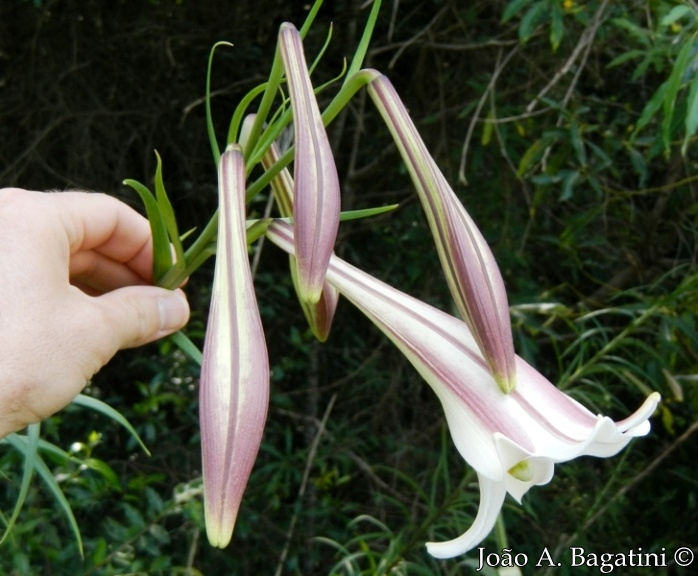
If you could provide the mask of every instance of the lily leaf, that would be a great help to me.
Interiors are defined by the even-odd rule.
[[[144,204],[151,229],[153,240],[153,277],[156,282],[161,279],[164,275],[173,265],[173,261],[170,246],[170,241],[166,223],[157,201],[149,189],[137,181],[131,179],[127,179],[122,183],[134,189],[139,195]]]
[[[134,438],[138,443],[146,454],[150,456],[150,452],[134,428],[122,414],[104,402],[95,398],[80,393],[73,401],[74,404],[99,412],[123,426]]]
[[[157,163],[155,177],[155,195],[157,203],[171,242],[174,247],[176,258],[175,266],[179,269],[183,268],[185,264],[184,253],[174,211],[165,189],[162,173],[162,161],[160,156],[156,150]]]
[[[203,356],[201,351],[196,346],[182,331],[178,331],[170,336],[171,340],[184,352],[200,366],[201,365]]]
[[[6,529],[0,541],[1,545],[10,533],[17,519],[26,499],[38,457],[37,453],[39,438],[40,424],[31,424],[27,430],[27,435],[23,437],[17,434],[12,434],[7,437],[8,442],[9,442],[24,454],[25,458],[22,479],[19,492],[12,515],[6,525]],[[23,445],[20,438],[23,438],[25,443]]]

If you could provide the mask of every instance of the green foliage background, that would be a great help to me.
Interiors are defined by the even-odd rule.
[[[524,568],[524,573],[596,574],[597,568],[569,568],[569,546],[583,546],[590,552],[667,551],[667,568],[616,569],[616,573],[689,575],[697,569],[676,567],[670,556],[678,546],[698,547],[697,431],[698,427],[697,234],[695,108],[697,14],[690,6],[674,21],[664,19],[680,1],[395,0],[384,5],[367,63],[390,76],[420,127],[428,146],[494,249],[510,293],[518,352],[587,407],[620,419],[636,408],[650,389],[661,391],[664,401],[653,420],[653,432],[612,460],[585,459],[558,466],[553,482],[528,493],[521,507],[508,499],[504,514],[509,546],[537,560],[545,546],[564,564],[556,570]],[[13,536],[0,547],[0,575],[214,574],[468,574],[473,560],[435,561],[426,555],[423,542],[457,536],[470,525],[478,504],[477,480],[452,447],[438,402],[404,359],[348,305],[341,306],[330,341],[318,346],[307,331],[287,277],[287,258],[267,245],[255,277],[273,366],[272,398],[264,443],[243,503],[232,545],[224,552],[209,547],[203,534],[197,404],[198,369],[168,342],[121,354],[96,377],[86,392],[124,412],[152,450],[147,458],[125,431],[96,413],[73,406],[43,424],[43,437],[71,452],[71,461],[44,455],[74,508],[86,544],[83,560],[52,497],[36,480]],[[151,182],[157,148],[182,230],[204,225],[216,207],[216,181],[204,121],[204,80],[209,49],[219,39],[236,44],[217,53],[213,76],[213,111],[222,135],[237,101],[268,74],[280,22],[302,23],[307,7],[303,1],[3,0],[0,4],[0,184],[35,189],[79,188],[107,191],[138,207],[137,197],[119,184],[125,177]],[[388,134],[363,94],[329,128],[342,183],[344,210],[401,202],[396,214],[341,225],[340,256],[410,293],[448,310],[450,301],[420,208]],[[317,84],[334,77],[356,45],[367,11],[360,0],[328,0],[306,42],[307,53],[317,53],[333,21],[333,40],[314,77]],[[21,475],[21,456],[0,445],[0,514],[10,514]],[[187,290],[195,312],[187,334],[201,342],[211,277],[210,267],[193,276]],[[484,545],[493,552],[499,544],[493,535]]]

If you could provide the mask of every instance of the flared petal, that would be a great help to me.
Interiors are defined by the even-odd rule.
[[[245,170],[240,148],[234,146],[222,155],[219,167],[219,228],[212,297],[204,345],[200,387],[200,417],[203,467],[205,520],[208,538],[212,545],[223,548],[230,542],[242,496],[261,443],[268,405],[269,385],[269,367],[265,339],[256,301],[247,251],[245,220]]]
[[[309,76],[300,35],[292,24],[286,23],[281,26],[279,37],[279,49],[286,73],[293,115],[293,123],[295,132],[294,185],[293,211],[295,234],[295,253],[298,275],[298,286],[302,299],[308,303],[317,303],[321,296],[325,274],[334,246],[339,225],[340,205],[340,192],[339,181],[329,141],[325,130]]]
[[[480,504],[475,520],[469,529],[462,535],[452,540],[443,542],[430,542],[426,544],[427,550],[434,557],[444,559],[464,554],[479,544],[493,529],[502,506],[506,495],[506,489],[503,482],[494,481],[484,476],[478,474],[478,478],[480,490]]]
[[[514,390],[516,383],[515,357],[508,301],[502,276],[487,242],[453,191],[431,156],[393,86],[385,76],[377,74],[368,87],[368,91],[391,132],[414,183],[431,229],[449,288],[459,311],[470,327],[497,383],[504,392]]]

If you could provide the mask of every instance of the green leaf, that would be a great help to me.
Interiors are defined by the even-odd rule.
[[[559,197],[559,201],[562,202],[566,201],[572,198],[574,190],[574,186],[578,179],[580,175],[578,171],[574,170],[575,171],[564,171],[564,173],[561,172],[560,175],[563,176],[562,185],[562,190]]]
[[[214,158],[215,165],[217,168],[220,157],[220,150],[217,141],[212,117],[211,104],[211,77],[213,58],[216,49],[221,46],[233,46],[230,42],[216,42],[210,50],[207,68],[205,102],[207,131],[211,148]]]
[[[545,0],[541,0],[530,8],[521,21],[519,29],[519,37],[522,42],[526,42],[533,34],[537,26],[548,12],[549,5]]]
[[[89,458],[81,462],[83,465],[101,474],[111,487],[117,491],[121,491],[121,483],[118,476],[113,469],[105,462],[101,460],[93,458]]]
[[[194,343],[182,332],[178,331],[170,336],[170,339],[186,354],[200,366],[202,362],[203,354]]]
[[[501,22],[505,23],[519,13],[519,11],[532,2],[534,0],[514,0],[508,4],[503,14]]]
[[[345,78],[345,83],[352,76],[361,69],[366,54],[368,49],[378,15],[381,5],[381,0],[374,0],[372,8],[370,13],[360,41],[351,62],[349,69]]]
[[[549,133],[543,135],[540,139],[536,140],[526,151],[519,162],[517,170],[517,174],[520,178],[529,171],[541,157],[544,152],[558,137],[554,134]]]
[[[33,424],[28,427],[26,436],[21,437],[17,434],[12,434],[7,437],[8,442],[24,454],[25,457],[22,480],[20,486],[20,490],[11,517],[6,523],[6,529],[1,539],[0,537],[0,545],[4,542],[14,526],[26,499],[38,457],[37,453],[39,438],[40,424]],[[14,442],[23,437],[27,444],[17,443]]]
[[[685,5],[678,5],[673,8],[661,21],[661,25],[665,26],[669,26],[678,20],[687,15],[693,13],[693,10],[689,7]]]
[[[129,422],[121,413],[102,401],[92,397],[81,394],[74,399],[72,403],[101,413],[111,419],[117,422],[131,434],[148,456],[150,456],[150,452],[138,434]]]
[[[494,131],[494,122],[491,120],[494,120],[494,112],[491,108],[484,123],[482,136],[481,143],[483,147],[488,145],[490,143],[493,131]]]
[[[316,0],[310,10],[299,32],[300,32],[301,38],[305,38],[305,36],[309,30],[313,23],[315,18],[323,3],[323,0]]]
[[[682,154],[686,154],[687,147],[690,139],[694,135],[698,129],[698,75],[695,75],[691,83],[687,103],[685,122],[685,131],[686,131],[682,148]]]
[[[632,146],[628,146],[627,149],[634,171],[638,174],[639,178],[638,186],[641,188],[646,185],[648,174],[647,163],[644,155]]]
[[[630,60],[646,56],[647,52],[645,50],[633,49],[620,55],[612,60],[606,67],[611,68],[616,67]]]
[[[252,101],[260,94],[264,92],[267,86],[266,82],[257,86],[248,92],[240,101],[236,107],[228,129],[227,144],[238,142],[240,137],[240,128],[245,115]],[[241,143],[243,144],[247,147],[247,143]]]
[[[340,220],[341,222],[370,217],[389,212],[399,208],[399,203],[386,206],[348,211],[340,212]]]
[[[646,126],[659,110],[663,103],[668,86],[668,82],[664,82],[655,92],[645,106],[636,125],[635,129],[633,133],[633,138]]]
[[[280,52],[277,46],[268,80],[265,87],[255,118],[244,147],[244,155],[248,169],[252,168],[251,163],[247,162],[251,153],[255,148],[263,127],[267,120],[270,111],[283,77],[283,67],[280,56]]]
[[[579,125],[576,121],[573,121],[570,128],[570,138],[572,146],[575,151],[577,161],[581,166],[585,166],[587,163],[587,158],[585,146],[580,132]]]
[[[552,3],[550,39],[550,41],[553,52],[556,52],[564,36],[565,29],[564,24],[562,6],[557,2]]]
[[[671,137],[670,130],[677,96],[682,84],[682,80],[694,48],[694,41],[685,42],[679,53],[670,77],[667,82],[667,87],[664,99],[663,106],[664,116],[662,126],[662,133],[665,150],[669,150]]]
[[[171,253],[169,236],[163,215],[157,202],[150,190],[140,183],[131,179],[126,179],[123,183],[132,188],[138,193],[145,206],[146,212],[149,220],[153,241],[153,277],[156,282],[173,266],[172,253]]]
[[[155,151],[157,162],[155,178],[155,194],[160,213],[164,221],[169,237],[170,241],[174,247],[176,256],[176,261],[174,265],[179,268],[183,268],[185,264],[184,257],[184,251],[182,245],[174,211],[165,189],[162,173],[162,161],[160,155]]]
[[[39,444],[43,450],[47,443],[38,440],[39,424],[34,424],[29,427],[28,435],[11,434],[3,439],[25,455],[25,465],[28,463],[26,458],[31,458],[32,464],[32,471],[36,471],[42,479],[63,511],[75,536],[81,558],[84,557],[82,540],[78,525],[70,505],[51,471],[37,453],[37,448]],[[68,455],[57,447],[53,447],[57,453],[67,456]],[[24,480],[21,489],[24,489]],[[27,474],[26,468],[24,474]]]

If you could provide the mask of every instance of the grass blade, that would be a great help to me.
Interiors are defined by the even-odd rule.
[[[74,404],[99,412],[123,426],[134,438],[138,443],[146,454],[150,456],[150,452],[134,428],[122,414],[107,404],[102,401],[92,397],[80,393],[73,401]]]

